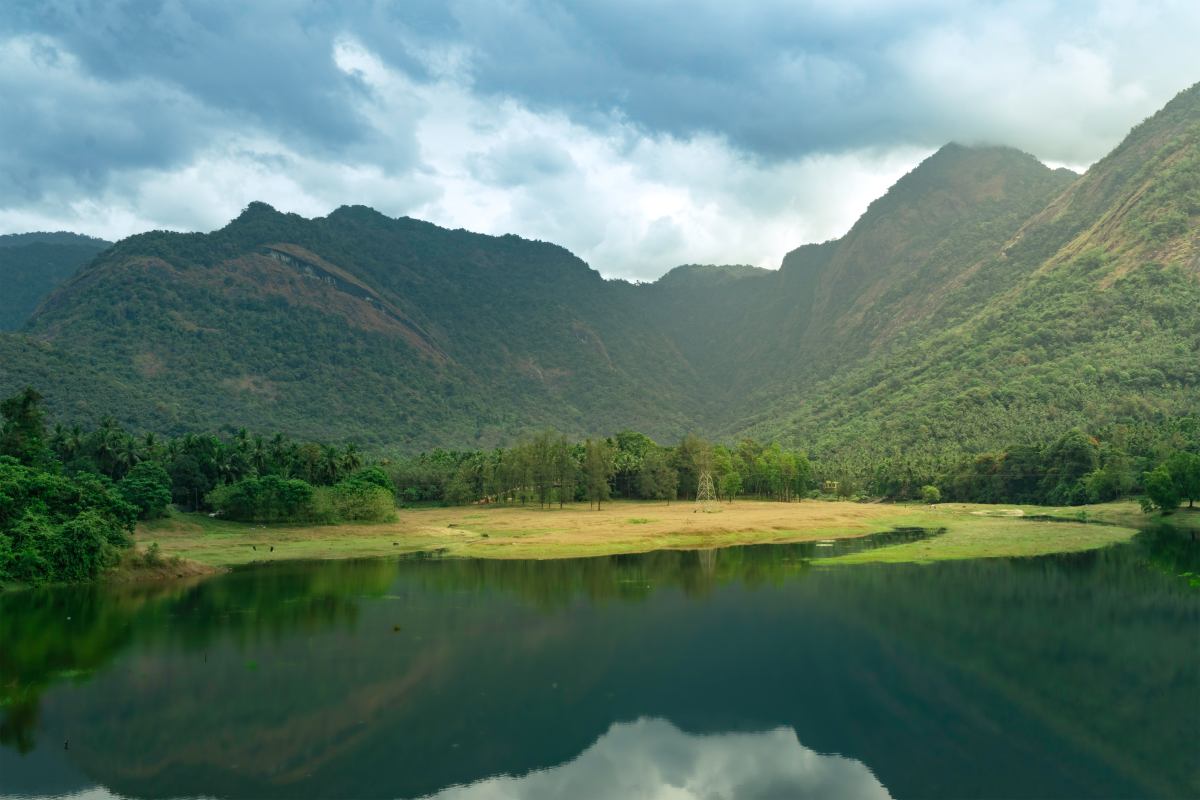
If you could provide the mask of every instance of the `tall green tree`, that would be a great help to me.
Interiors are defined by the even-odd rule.
[[[45,464],[50,458],[42,403],[43,397],[30,386],[0,402],[0,414],[3,418],[3,424],[0,428],[0,455],[8,455],[27,465]]]
[[[643,457],[641,470],[638,475],[637,489],[642,498],[666,500],[668,504],[677,496],[679,475],[662,449],[656,447],[646,452]]]
[[[700,474],[704,471],[712,471],[712,445],[698,436],[689,433],[681,441],[673,453],[672,463],[679,475],[679,487],[685,497],[693,496],[697,490]]]
[[[565,436],[560,435],[552,447],[552,467],[557,488],[557,493],[560,509],[567,500],[573,500],[578,480],[579,468],[572,454],[570,445]]]
[[[1165,514],[1169,513],[1179,506],[1180,499],[1177,487],[1167,466],[1164,464],[1143,475],[1144,496],[1141,500],[1142,508],[1146,511],[1159,510]]]
[[[1189,508],[1194,508],[1195,501],[1200,495],[1200,455],[1186,452],[1179,452],[1172,455],[1166,462],[1166,467],[1170,474],[1177,493],[1181,500],[1187,500]]]
[[[610,480],[614,473],[614,456],[612,446],[605,440],[587,439],[584,445],[583,472],[586,493],[589,499],[589,504],[595,503],[596,510],[600,510],[601,502],[608,499],[611,493]]]
[[[1050,447],[1045,458],[1046,471],[1042,483],[1042,501],[1054,504],[1071,505],[1086,502],[1087,490],[1084,478],[1099,467],[1099,450],[1095,441],[1080,430],[1076,429],[1067,432]]]
[[[171,490],[171,478],[163,467],[156,462],[142,461],[134,466],[120,482],[117,487],[123,498],[138,509],[138,516],[142,519],[150,519],[163,516],[172,499]]]

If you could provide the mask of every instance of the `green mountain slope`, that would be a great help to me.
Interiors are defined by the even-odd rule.
[[[0,335],[0,392],[34,382],[62,419],[92,420],[109,413],[128,425],[170,433],[219,426],[283,429],[300,436],[401,448],[488,446],[548,424],[576,437],[634,426],[667,441],[691,429],[713,436],[767,435],[791,441],[826,459],[935,458],[1027,440],[1044,440],[1074,425],[1108,426],[1114,436],[1135,436],[1139,426],[1200,407],[1200,87],[1194,86],[1134,130],[1112,153],[1079,177],[1007,148],[946,145],[895,184],[842,239],[793,250],[776,272],[741,266],[686,265],[650,285],[607,281],[562,247],[512,236],[489,237],[349,206],[312,221],[255,203],[227,227],[209,234],[147,233],[118,242],[60,287],[19,334]]]
[[[845,236],[830,243],[800,247],[784,259],[781,269],[719,286],[681,285],[664,280],[646,289],[652,304],[646,310],[681,347],[726,411],[722,424],[735,431],[753,406],[799,391],[868,354],[893,346],[895,340],[945,325],[948,317],[964,315],[993,295],[1006,276],[980,272],[975,265],[1002,247],[1030,216],[1044,208],[1078,176],[1064,170],[1050,170],[1030,156],[1008,148],[946,146],[919,165],[873,204]]]
[[[129,424],[169,431],[225,424],[283,428],[301,435],[420,447],[442,444],[485,445],[513,438],[521,430],[552,424],[576,433],[638,419],[660,436],[678,436],[696,414],[694,403],[677,391],[693,379],[667,338],[644,335],[633,312],[600,276],[561,247],[511,236],[487,237],[407,219],[392,220],[366,208],[342,208],[324,219],[308,220],[253,203],[235,222],[211,234],[149,233],[121,241],[50,297],[25,333],[33,343],[10,343],[9,350],[28,354],[51,347],[58,357],[97,366],[109,384],[128,395],[119,404],[92,393],[86,371],[67,370],[49,396],[56,411],[90,419],[109,412]],[[3,382],[9,386],[44,375],[43,358],[13,356]]]
[[[0,236],[0,277],[5,289],[0,294],[0,330],[15,330],[27,321],[42,300],[58,285],[111,244],[102,240],[67,232],[16,234]]]
[[[1114,436],[1129,436],[1141,424],[1200,409],[1200,87],[1193,86],[1140,126],[1118,147],[1025,224],[1005,246],[980,263],[976,271],[1006,274],[986,302],[968,317],[869,358],[806,391],[776,401],[756,429],[806,441],[822,452],[868,455],[981,450],[1002,441],[1039,441],[1074,425],[1107,426]]]

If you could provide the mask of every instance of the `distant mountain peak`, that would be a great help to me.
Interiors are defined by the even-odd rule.
[[[656,285],[674,288],[688,288],[711,287],[730,283],[754,276],[768,274],[773,271],[747,264],[727,264],[723,265],[707,264],[685,264],[674,267],[654,282]]]
[[[33,244],[66,245],[84,245],[102,248],[110,246],[112,242],[99,238],[68,231],[39,231],[33,232],[8,234],[0,235],[0,248],[9,247],[18,247]]]
[[[267,214],[272,215],[276,215],[281,213],[271,205],[264,201],[255,200],[250,202],[242,212],[238,218]]]

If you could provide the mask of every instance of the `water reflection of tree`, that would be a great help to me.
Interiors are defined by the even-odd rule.
[[[191,586],[168,585],[52,587],[0,595],[0,714],[0,744],[25,753],[34,747],[41,695],[60,681],[85,681],[133,644],[153,643],[191,650],[203,650],[218,640],[244,647],[301,633],[354,625],[360,596],[383,593],[398,578],[415,581],[420,587],[459,592],[507,591],[542,609],[562,608],[582,597],[592,601],[642,601],[659,588],[672,587],[697,597],[735,580],[751,586],[780,583],[805,571],[812,549],[810,544],[773,547],[738,547],[715,551],[662,551],[646,554],[552,561],[445,560],[436,562],[379,560],[288,565],[244,571]]]
[[[1025,559],[991,559],[864,571],[833,576],[853,583],[857,603],[845,606],[856,624],[903,644],[922,659],[949,665],[1005,698],[1009,704],[1128,778],[1165,796],[1184,786],[1200,787],[1200,777],[1189,764],[1194,747],[1195,715],[1179,702],[1200,700],[1200,677],[1193,668],[1200,656],[1200,640],[1188,633],[1200,629],[1200,602],[1185,580],[1165,580],[1146,564],[1175,578],[1183,567],[1195,567],[1200,549],[1186,534],[1165,530],[1145,532],[1131,544],[1077,553]]]
[[[1136,537],[1133,544],[1144,560],[1153,568],[1171,576],[1185,580],[1195,588],[1200,588],[1200,539],[1196,537],[1196,532],[1175,528],[1169,525],[1160,525],[1143,532]]]
[[[747,659],[714,666],[717,656],[704,638],[714,619],[668,601],[626,611],[621,604],[642,602],[662,588],[692,597],[713,594],[722,585],[788,585],[788,594],[769,594],[760,612],[775,622],[763,629],[779,635],[802,603],[817,617],[836,618],[912,655],[907,668],[938,675],[957,670],[1010,704],[1164,794],[1188,778],[1168,765],[1158,779],[1140,772],[1146,763],[1186,762],[1187,737],[1178,698],[1195,696],[1195,642],[1180,634],[1198,625],[1195,591],[1144,566],[1160,563],[1169,575],[1196,564],[1196,551],[1176,540],[1143,536],[1130,546],[1054,558],[973,561],[932,566],[836,568],[808,582],[811,546],[752,547],[559,561],[376,561],[272,566],[181,588],[48,590],[0,597],[0,685],[5,745],[32,748],[41,692],[58,680],[82,680],[134,645],[150,644],[164,679],[148,685],[137,675],[116,672],[106,691],[73,698],[71,716],[77,726],[111,718],[115,697],[128,698],[140,708],[109,741],[72,744],[71,759],[134,794],[171,794],[177,777],[200,764],[209,770],[252,751],[256,770],[222,777],[245,796],[286,795],[301,784],[276,783],[275,769],[325,771],[331,786],[349,774],[399,758],[379,731],[421,731],[405,763],[413,775],[436,775],[428,760],[463,741],[463,725],[422,726],[452,710],[485,731],[504,730],[503,741],[480,743],[477,758],[498,768],[538,767],[522,759],[562,759],[609,721],[611,700],[600,699],[585,708],[585,699],[619,686],[626,713],[657,707],[668,717],[687,715],[693,692],[673,694],[681,663],[709,664],[712,674],[743,676],[725,688],[738,710],[763,703],[757,716],[802,727],[807,719],[777,719],[757,688],[779,652],[753,636],[740,642]],[[885,696],[911,698],[911,715],[930,714],[919,681],[899,670]],[[559,689],[548,688],[566,674],[574,690],[571,721],[557,717]],[[252,657],[270,654],[259,672],[247,672],[240,650],[279,642]],[[1126,732],[1150,718],[1161,728],[1135,742]],[[574,607],[581,600],[614,606],[601,618]],[[552,726],[561,753],[535,737]],[[534,718],[506,730],[514,707]],[[462,764],[448,758],[444,778],[462,777]],[[386,596],[365,609],[357,602],[365,594]],[[742,606],[717,602],[695,608],[733,610]],[[827,727],[833,711],[811,716]],[[1112,742],[1125,742],[1127,752],[1110,752]],[[858,741],[842,735],[826,747]],[[820,727],[802,733],[818,742]],[[821,695],[805,695],[810,710]]]
[[[705,551],[655,551],[649,553],[541,561],[517,560],[472,560],[446,559],[433,564],[424,561],[402,562],[399,573],[425,587],[456,591],[506,591],[545,609],[564,608],[580,597],[592,601],[641,601],[660,588],[677,588],[689,596],[701,596],[735,581],[749,586],[776,585],[805,573],[814,550],[811,544],[732,547]]]
[[[314,632],[339,624],[352,624],[357,616],[357,596],[383,592],[394,577],[394,567],[386,562],[333,563],[321,569],[284,567],[237,574],[191,586],[160,585],[52,587],[0,594],[0,744],[26,753],[33,748],[41,694],[59,681],[85,681],[134,643],[155,642],[196,650],[220,639],[246,647],[265,638],[276,639],[297,632]],[[186,624],[168,624],[169,619],[186,620]]]

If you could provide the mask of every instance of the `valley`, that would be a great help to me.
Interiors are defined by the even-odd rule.
[[[887,3],[307,2],[10,0],[0,21],[0,800],[776,800],[1200,799],[1200,161],[1199,4],[1183,2]]]

